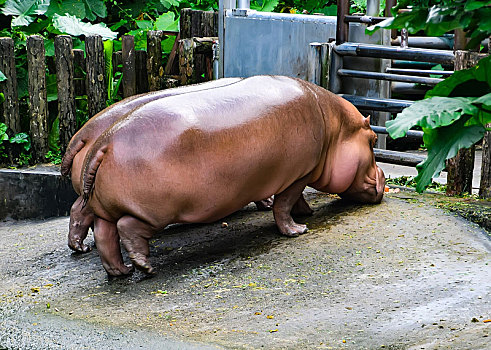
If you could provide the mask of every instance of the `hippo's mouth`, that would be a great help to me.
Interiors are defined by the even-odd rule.
[[[385,184],[385,176],[382,170],[377,166],[376,168],[375,177],[372,177],[367,174],[364,179],[363,183],[359,186],[353,186],[346,191],[340,194],[341,197],[348,200],[360,203],[365,203],[376,204],[380,203],[382,199],[384,194]]]

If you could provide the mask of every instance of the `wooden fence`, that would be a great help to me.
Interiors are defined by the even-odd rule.
[[[200,82],[211,79],[210,69],[211,53],[202,51],[180,64],[177,56],[184,40],[189,40],[193,37],[204,37],[217,36],[217,13],[184,9],[181,13],[181,32],[149,31],[147,37],[147,50],[135,50],[134,36],[122,36],[122,50],[113,53],[113,70],[122,72],[122,88],[120,92],[124,97],[175,86],[184,83]],[[85,41],[85,50],[73,49],[72,37],[65,35],[55,37],[55,60],[58,95],[58,113],[60,129],[60,146],[63,152],[77,128],[75,97],[87,95],[88,115],[90,118],[106,107],[107,89],[103,42],[101,36],[86,36]],[[28,66],[29,116],[29,130],[32,146],[31,154],[35,162],[44,162],[48,147],[48,105],[46,79],[46,62],[44,42],[42,37],[34,35],[28,37],[26,45]],[[10,38],[0,38],[0,69],[7,78],[0,86],[6,100],[0,105],[0,121],[5,123],[13,134],[21,132],[21,119],[17,94],[17,78],[15,64],[14,41]],[[166,66],[163,65],[161,43],[164,36],[174,36],[176,40]],[[189,66],[193,69],[192,75],[195,79],[189,79]]]

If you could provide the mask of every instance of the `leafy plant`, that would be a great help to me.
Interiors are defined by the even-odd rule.
[[[61,164],[62,158],[61,150],[59,148],[58,151],[53,151],[51,150],[46,153],[45,157],[49,162],[54,164],[57,165]]]
[[[491,34],[491,8],[488,0],[420,0],[414,1],[406,0],[402,0],[391,10],[394,17],[385,20],[366,29],[366,34],[371,34],[380,28],[391,29],[400,29],[405,28],[412,34],[423,31],[430,36],[440,36],[452,30],[460,28],[464,30],[470,39],[467,48],[473,48],[478,47],[480,42]],[[398,13],[399,9],[410,8],[410,12],[404,12]]]
[[[431,181],[432,177],[436,176],[444,169],[446,160],[454,157],[460,148],[468,148],[481,139],[487,129],[486,125],[491,122],[491,55],[480,60],[476,66],[467,70],[457,71],[450,77],[439,83],[431,90],[427,92],[424,100],[418,101],[398,114],[395,120],[386,122],[387,130],[392,138],[398,138],[404,136],[409,129],[414,126],[420,126],[424,133],[423,141],[428,150],[428,158],[417,166],[418,175],[415,179],[418,183],[416,190],[421,193]]]

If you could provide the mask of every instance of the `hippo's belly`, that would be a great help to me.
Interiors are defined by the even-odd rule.
[[[97,172],[91,205],[97,215],[113,222],[123,215],[131,215],[158,228],[177,222],[211,222],[232,213],[250,202],[260,200],[281,192],[297,180],[312,173],[324,158],[324,123],[316,104],[305,103],[301,109],[288,104],[276,109],[272,112],[268,111],[239,125],[211,130],[192,127],[176,132],[176,127],[166,124],[166,133],[148,132],[123,144],[118,143],[107,152]],[[296,104],[307,101],[295,100]]]

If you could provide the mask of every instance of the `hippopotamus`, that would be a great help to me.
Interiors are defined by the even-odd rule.
[[[132,96],[125,99],[114,104],[100,112],[93,117],[72,137],[62,160],[61,167],[61,175],[66,176],[71,175],[72,186],[78,195],[82,194],[81,181],[81,175],[82,165],[88,150],[101,134],[121,118],[136,108],[151,101],[158,99],[199,90],[222,86],[234,83],[241,80],[239,78],[227,78],[211,82],[205,86],[198,85],[192,85]],[[83,253],[88,252],[91,248],[83,243],[88,233],[89,228],[93,227],[94,217],[92,212],[86,208],[82,207],[82,196],[79,196],[72,206],[70,213],[70,228],[68,238],[68,245],[72,250]],[[268,198],[255,202],[259,210],[271,210],[272,199]]]
[[[171,223],[205,223],[215,221],[234,212],[250,202],[274,195],[273,216],[280,233],[287,236],[296,236],[307,232],[307,227],[294,221],[291,214],[311,212],[302,194],[305,186],[365,203],[380,203],[384,194],[385,178],[383,171],[376,165],[373,150],[377,135],[370,128],[369,121],[349,102],[323,88],[299,79],[280,76],[256,76],[222,86],[204,82],[201,90],[149,101],[129,112],[99,137],[85,157],[82,173],[83,203],[95,216],[94,236],[103,265],[109,275],[123,275],[131,272],[133,267],[123,264],[119,243],[120,239],[135,268],[148,273],[155,272],[149,261],[148,239]]]

